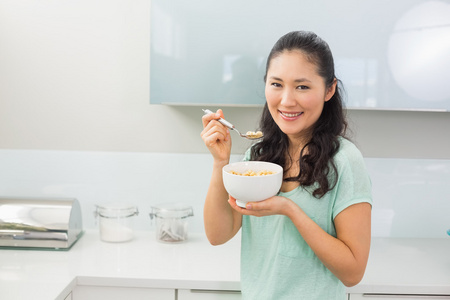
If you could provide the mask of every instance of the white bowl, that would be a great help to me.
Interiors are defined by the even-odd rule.
[[[236,204],[244,208],[247,202],[255,202],[264,200],[277,194],[281,187],[283,176],[283,170],[281,166],[273,163],[258,161],[248,161],[246,162],[238,162],[229,164],[223,167],[222,171],[223,177],[223,182],[226,190],[232,197],[236,199]],[[261,171],[270,171],[274,173],[272,174],[257,176],[243,176],[230,173],[232,171],[240,173],[244,173],[249,170],[251,170],[257,173]]]

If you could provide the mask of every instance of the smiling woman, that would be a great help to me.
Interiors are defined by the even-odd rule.
[[[231,147],[230,132],[216,120],[224,115],[220,109],[216,113],[203,116],[203,126],[202,137],[214,159],[212,176],[204,207],[204,220],[206,233],[210,242],[215,245],[227,242],[242,228],[241,261],[241,279],[243,299],[297,299],[300,294],[303,299],[345,299],[345,286],[353,286],[361,280],[367,263],[370,245],[372,195],[370,180],[361,154],[354,144],[345,138],[347,123],[344,116],[339,81],[335,76],[333,57],[327,43],[312,32],[295,31],[284,35],[277,41],[269,55],[266,66],[265,85],[266,103],[263,110],[260,126],[264,136],[246,152],[245,160],[266,161],[280,165],[283,169],[283,181],[278,194],[261,201],[248,201],[244,207],[225,189],[226,177],[221,172],[223,166],[229,163]]]

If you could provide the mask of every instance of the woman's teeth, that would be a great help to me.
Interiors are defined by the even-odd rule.
[[[281,114],[287,117],[293,118],[291,117],[296,117],[302,114],[301,112],[299,113],[289,113],[281,112]]]

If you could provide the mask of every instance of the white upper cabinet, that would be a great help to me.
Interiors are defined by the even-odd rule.
[[[409,0],[392,1],[388,0],[299,1],[293,0],[221,0],[217,1],[197,0],[151,0],[150,103],[157,104],[203,105],[207,104],[261,106],[265,101],[263,80],[267,55],[277,39],[287,32],[297,30],[309,30],[315,32],[329,43],[335,59],[336,76],[343,81],[346,93],[346,104],[347,108],[403,110],[450,110],[450,91],[447,87],[450,76],[450,3],[443,1]]]

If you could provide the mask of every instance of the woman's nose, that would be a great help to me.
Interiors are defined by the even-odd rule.
[[[292,106],[296,104],[296,102],[294,92],[288,89],[285,89],[283,92],[281,102],[282,105],[287,106]]]

